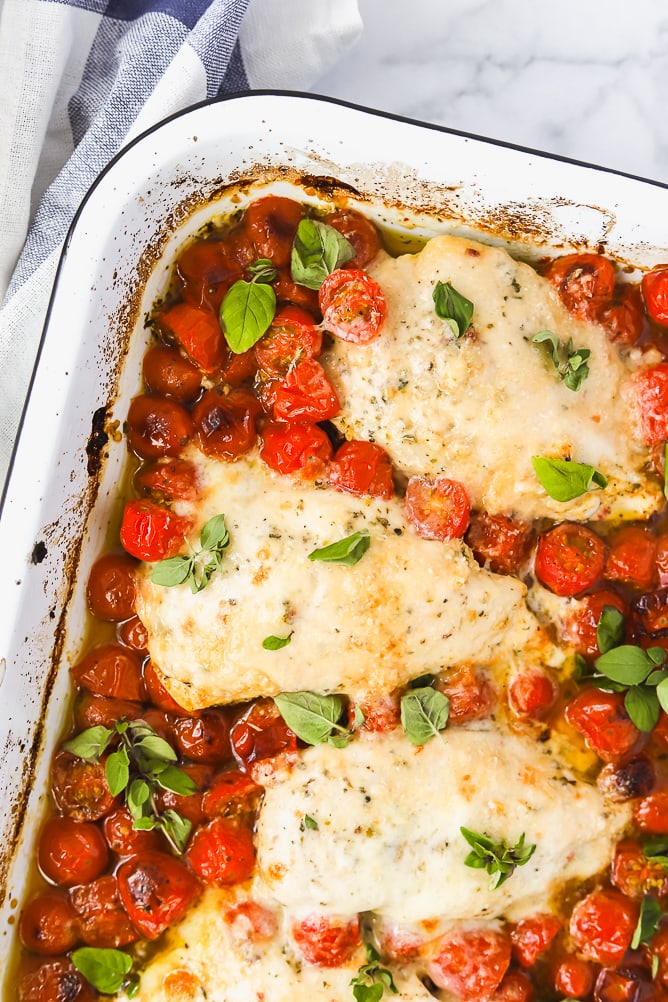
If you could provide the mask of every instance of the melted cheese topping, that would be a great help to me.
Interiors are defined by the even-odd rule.
[[[341,397],[342,413],[336,422],[349,438],[370,439],[386,448],[396,466],[406,474],[436,475],[442,473],[463,483],[475,507],[529,518],[585,519],[610,516],[645,517],[662,505],[659,485],[646,474],[647,453],[632,432],[636,425],[630,391],[630,373],[602,328],[576,319],[566,310],[552,286],[529,266],[514,260],[504,250],[445,235],[430,240],[419,254],[393,258],[381,253],[369,269],[388,297],[387,317],[380,335],[366,346],[336,340],[326,363]],[[568,503],[553,501],[538,483],[530,460],[534,456],[571,459],[594,466],[608,478],[607,490],[590,492]],[[588,348],[590,374],[576,393],[561,382],[545,347],[531,343],[532,336],[543,330],[553,331],[564,344],[572,337],[575,348]],[[473,329],[457,340],[448,325],[435,314],[432,292],[437,281],[448,282],[474,303]]]
[[[202,489],[196,508],[190,509],[200,527],[209,517],[224,511],[232,540],[220,568],[203,591],[193,595],[188,584],[170,588],[153,585],[146,574],[140,581],[137,611],[148,631],[148,648],[174,698],[187,709],[295,690],[359,692],[387,692],[417,676],[465,662],[502,664],[505,672],[518,650],[536,659],[552,659],[556,654],[525,604],[526,587],[514,578],[497,576],[479,567],[462,541],[436,542],[419,538],[406,523],[400,501],[354,497],[275,474],[255,457],[232,464],[199,458]],[[371,535],[370,548],[354,568],[307,559],[310,552],[363,529]],[[261,641],[269,635],[290,635],[291,643],[280,651],[264,651]]]

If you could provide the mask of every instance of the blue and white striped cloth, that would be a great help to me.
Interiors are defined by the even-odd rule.
[[[263,88],[304,90],[331,68],[362,31],[357,0],[0,0],[0,335],[0,485],[3,480],[32,368],[62,241],[78,205],[96,176],[125,143],[164,117],[202,99],[225,93]]]

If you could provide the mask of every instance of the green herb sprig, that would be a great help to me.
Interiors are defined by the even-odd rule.
[[[460,832],[471,847],[471,851],[464,860],[466,866],[478,869],[485,869],[492,878],[489,889],[495,889],[503,884],[512,874],[517,867],[525,865],[531,858],[537,848],[536,844],[526,845],[524,832],[514,846],[510,846],[504,839],[496,841],[484,834],[477,833],[465,827],[460,827]]]
[[[233,284],[223,298],[220,309],[220,320],[225,338],[230,349],[236,354],[241,354],[250,349],[266,332],[274,319],[277,303],[276,294],[270,283],[276,276],[276,270],[269,259],[260,259],[247,269],[252,276],[250,281],[241,278]]]
[[[448,697],[430,686],[409,689],[401,698],[400,713],[402,726],[407,737],[415,746],[421,746],[445,728],[448,720],[450,704]]]
[[[331,226],[314,219],[307,218],[300,221],[293,244],[291,254],[291,275],[294,282],[317,291],[329,274],[341,267],[355,256],[355,249],[348,239]]]
[[[574,349],[572,337],[565,345],[552,331],[542,330],[533,336],[532,342],[538,344],[547,343],[551,345],[551,359],[559,377],[567,388],[573,391],[579,390],[582,384],[589,374],[588,361],[591,353],[589,349]]]
[[[550,497],[561,502],[565,502],[575,499],[596,488],[604,488],[608,485],[606,477],[590,465],[567,460],[555,459],[543,456],[533,456],[532,463],[537,479]]]
[[[658,930],[660,921],[663,915],[661,906],[657,899],[651,896],[645,895],[642,900],[637,924],[634,931],[630,946],[631,949],[635,950],[643,943],[647,943],[655,935]]]
[[[457,339],[465,334],[471,323],[474,310],[474,304],[455,289],[450,282],[445,283],[437,281],[432,294],[436,315],[448,324]]]
[[[188,582],[194,595],[206,587],[214,573],[221,568],[224,551],[230,543],[230,538],[223,513],[208,520],[200,532],[200,550],[191,549],[190,554],[178,555],[158,562],[151,571],[150,580],[155,584],[166,587],[172,587]]]
[[[344,712],[345,702],[343,697],[336,694],[322,695],[307,691],[299,691],[276,694],[274,701],[284,721],[297,736],[306,743],[312,745],[327,743],[339,748],[347,746],[351,736],[351,731],[339,722]]]
[[[367,963],[360,967],[356,976],[352,978],[350,982],[356,1002],[379,1002],[386,990],[393,994],[398,994],[398,990],[394,982],[391,972],[379,964],[380,956],[377,950],[369,943],[365,943]]]
[[[358,531],[327,546],[313,550],[308,555],[309,561],[319,561],[351,566],[356,565],[368,550],[370,545],[370,537],[367,531]]]

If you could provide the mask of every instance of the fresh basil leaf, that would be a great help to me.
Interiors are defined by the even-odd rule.
[[[551,346],[551,358],[558,375],[568,389],[577,391],[589,374],[588,361],[591,353],[589,349],[575,349],[572,338],[565,344],[559,340],[556,334],[548,330],[543,330],[534,335],[532,341],[537,344],[549,342]]]
[[[148,803],[150,796],[150,787],[144,779],[134,778],[130,784],[126,796],[126,804],[135,822],[144,815],[143,806]]]
[[[310,561],[320,561],[352,566],[358,563],[370,547],[370,538],[368,532],[356,532],[325,547],[316,549],[307,555]]]
[[[274,701],[281,715],[288,726],[299,738],[308,744],[315,745],[326,742],[330,737],[334,729],[346,734],[345,728],[339,726],[337,722],[341,716],[344,706],[343,698],[337,694],[321,695],[306,691],[276,694]]]
[[[185,582],[188,578],[192,571],[192,558],[188,556],[182,555],[165,559],[156,563],[153,567],[149,577],[152,583],[166,587],[171,587],[179,585]]]
[[[128,980],[124,988],[125,993],[128,999],[134,999],[138,995],[140,987],[140,981],[139,977],[130,977]]]
[[[264,283],[269,283],[274,281],[278,274],[277,270],[270,259],[266,258],[259,258],[247,268],[248,273],[252,276],[255,282]]]
[[[496,841],[485,835],[460,826],[460,832],[471,847],[471,851],[464,860],[465,865],[472,868],[485,869],[492,878],[489,889],[495,889],[503,884],[512,874],[517,866],[525,865],[533,855],[537,847],[536,845],[526,845],[524,832],[514,846],[509,845],[504,839]]]
[[[233,284],[223,299],[220,310],[220,316],[226,341],[233,353],[240,354],[250,349],[264,334],[272,323],[276,310],[276,295],[271,285],[241,279]]]
[[[646,858],[651,858],[668,856],[668,836],[662,835],[648,837],[643,844],[642,850]]]
[[[71,959],[74,966],[93,987],[104,994],[114,994],[120,990],[126,977],[132,967],[132,959],[129,954],[117,949],[105,948],[82,947],[72,952]]]
[[[664,712],[668,713],[668,676],[663,681],[659,682],[655,691],[660,705]]]
[[[126,747],[122,746],[116,751],[111,753],[108,757],[105,763],[105,777],[112,796],[116,796],[127,788],[129,780],[129,756]]]
[[[654,646],[647,648],[646,653],[653,665],[662,666],[666,663],[666,651],[661,646]]]
[[[149,756],[165,762],[176,762],[178,757],[169,743],[165,740],[156,734],[152,734],[145,737],[135,744],[135,749],[145,756]]]
[[[461,337],[468,329],[472,320],[474,309],[474,304],[460,293],[449,283],[437,282],[432,294],[436,315],[450,326],[456,338]]]
[[[317,821],[310,815],[306,814],[303,819],[303,825],[306,830],[319,830],[319,826]]]
[[[589,465],[566,460],[554,459],[542,456],[534,456],[531,461],[538,480],[550,497],[561,502],[565,502],[575,499],[595,488],[604,488],[607,484],[607,479],[593,467]]]
[[[353,716],[352,727],[354,731],[360,728],[365,721],[365,716],[359,704],[355,703],[353,707]]]
[[[270,651],[280,650],[290,644],[292,633],[285,637],[281,637],[274,635],[270,635],[265,638],[262,643],[263,649]]]
[[[169,765],[156,777],[156,781],[160,787],[181,796],[188,796],[198,792],[198,786],[190,776],[182,769],[178,767]]]
[[[230,541],[230,537],[226,525],[224,514],[219,514],[209,519],[202,528],[200,535],[200,542],[203,549],[208,550],[222,549],[228,546]]]
[[[293,244],[291,255],[291,275],[294,282],[318,291],[327,276],[356,256],[351,242],[333,227],[317,220],[307,218],[300,221]]]
[[[643,897],[640,908],[640,913],[630,946],[633,950],[637,949],[641,943],[645,943],[653,937],[658,930],[660,920],[663,914],[660,903],[654,898],[647,895]]]
[[[604,654],[613,648],[619,646],[623,643],[625,631],[624,615],[614,606],[607,605],[603,607],[597,626],[597,641],[601,654]]]
[[[634,645],[621,645],[606,652],[595,660],[594,665],[598,672],[615,682],[629,686],[638,685],[645,681],[654,667],[652,662],[645,651]]]
[[[624,701],[625,708],[631,720],[639,730],[645,733],[651,732],[658,722],[660,714],[660,706],[655,690],[639,686],[632,686],[626,693]]]
[[[146,831],[155,830],[158,825],[158,821],[156,817],[142,816],[133,820],[132,828],[135,830],[141,830]]]
[[[402,696],[400,713],[402,726],[407,737],[416,746],[424,745],[432,737],[436,735],[446,726],[449,714],[449,699],[442,692],[430,687],[409,690]]]
[[[659,971],[660,963],[660,958],[658,954],[652,952],[651,957],[651,976],[652,980],[656,980]]]
[[[73,738],[63,744],[63,748],[72,754],[86,761],[92,762],[98,760],[108,745],[113,735],[113,731],[101,725],[84,730]]]
[[[180,854],[184,852],[187,844],[188,838],[192,829],[192,824],[188,819],[184,818],[174,810],[168,809],[162,813],[158,821],[157,827],[161,830],[174,849]]]

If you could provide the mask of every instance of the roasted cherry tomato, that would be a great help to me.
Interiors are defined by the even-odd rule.
[[[668,326],[668,267],[660,266],[643,275],[641,286],[646,310],[649,317],[654,323],[662,327]]]
[[[633,758],[606,765],[598,775],[597,784],[602,794],[611,801],[622,802],[646,796],[651,792],[655,785],[655,773],[653,765],[649,758],[643,755],[638,755]],[[656,728],[653,735],[656,736]]]
[[[326,434],[318,425],[311,423],[298,423],[270,422],[262,429],[260,456],[269,467],[283,474],[299,474],[305,479],[312,480],[323,476],[327,465],[333,454],[331,442]]]
[[[665,897],[668,893],[668,873],[661,863],[654,862],[644,854],[641,843],[634,839],[625,839],[615,847],[611,873],[611,883],[626,896],[639,901],[646,895],[652,895],[656,897]]]
[[[254,351],[252,348],[244,352],[237,353],[229,351],[226,359],[221,368],[221,373],[223,382],[235,388],[240,387],[244,382],[248,382],[256,375],[258,367]]]
[[[193,412],[198,444],[202,452],[215,458],[230,461],[247,452],[255,445],[257,439],[256,422],[262,407],[252,394],[242,389],[235,389],[228,393],[220,386],[207,391],[196,405]]]
[[[349,727],[352,729],[356,727],[367,732],[380,733],[385,733],[397,727],[400,722],[400,704],[398,698],[393,694],[362,699],[356,703],[351,700],[348,709]],[[358,709],[364,717],[361,723],[355,723]]]
[[[323,318],[323,327],[342,340],[358,344],[366,344],[375,338],[381,331],[387,311],[387,301],[381,288],[369,275],[362,271],[343,268],[334,271],[326,278],[319,290],[319,303]]]
[[[503,978],[499,987],[489,998],[489,1002],[534,1002],[535,996],[535,992],[532,983],[526,975],[519,971],[509,971]]]
[[[472,512],[465,538],[478,562],[495,573],[504,574],[517,574],[528,557],[532,540],[532,530],[528,524],[503,515],[495,515],[484,512]]]
[[[579,601],[576,607],[569,611],[565,626],[566,639],[579,653],[591,657],[597,656],[601,653],[598,644],[597,629],[604,607],[609,606],[615,608],[625,616],[628,614],[628,607],[624,599],[615,592],[609,589],[602,589],[583,596]]]
[[[352,245],[356,255],[344,266],[350,269],[365,269],[381,248],[381,241],[377,228],[368,218],[353,210],[340,210],[325,216],[323,222],[331,226],[344,236]]]
[[[662,924],[656,934],[652,937],[651,946],[651,957],[658,957],[658,963],[657,980],[659,984],[668,989],[668,925]]]
[[[273,397],[273,414],[278,421],[298,422],[315,422],[327,420],[338,415],[340,411],[340,403],[336,390],[321,365],[314,359],[306,358],[291,369],[283,380],[278,383]]]
[[[255,852],[251,833],[249,829],[223,817],[218,817],[193,832],[186,854],[187,861],[196,874],[207,883],[221,885],[238,883],[249,878],[254,870]]]
[[[260,787],[254,782],[248,774],[237,769],[232,769],[218,775],[213,781],[211,786],[203,795],[203,809],[207,818],[235,816],[241,812],[253,809],[262,791]]]
[[[614,761],[629,753],[640,737],[640,733],[629,717],[624,707],[624,694],[617,692],[604,692],[595,688],[583,689],[566,707],[565,714],[567,721],[581,733],[589,746],[601,758],[608,763]]]
[[[629,946],[638,920],[639,909],[638,904],[616,890],[604,890],[593,892],[575,905],[570,920],[570,934],[578,949],[587,957],[605,965],[613,965],[620,962]]]
[[[539,537],[535,563],[535,571],[538,578],[549,590],[560,596],[574,596],[594,585],[603,574],[605,564],[606,550],[605,544],[594,531],[580,524],[564,522],[554,527]]]
[[[147,351],[143,361],[143,375],[148,388],[156,393],[173,397],[180,401],[188,402],[195,399],[201,388],[201,375],[199,369],[176,349],[163,345],[156,345]]]
[[[171,500],[195,500],[198,495],[199,485],[197,467],[190,460],[163,458],[152,464],[145,466],[138,471],[135,480],[138,491],[149,491]]]
[[[87,601],[89,609],[93,615],[100,619],[110,621],[119,621],[127,619],[133,615],[136,592],[136,563],[125,553],[107,553],[96,560],[91,569],[87,584]]]
[[[178,717],[174,722],[174,738],[181,755],[190,759],[206,763],[219,763],[231,757],[229,718],[226,711],[218,708],[211,708],[203,711],[199,715]]]
[[[169,926],[180,920],[188,908],[200,894],[200,884],[196,877],[175,857],[159,852],[147,852],[138,857],[133,857],[122,863],[117,873],[118,884],[121,901],[134,926],[146,939],[154,939]]]
[[[242,277],[242,269],[235,259],[227,241],[212,239],[202,239],[194,242],[181,253],[176,263],[176,269],[182,284],[182,295],[187,302],[197,307],[202,306],[209,309],[213,314],[217,313],[226,292],[235,281]]]
[[[258,366],[270,376],[285,377],[292,366],[305,359],[316,359],[322,350],[322,334],[316,326],[312,315],[296,306],[284,306],[277,312],[267,332],[253,347]]]
[[[628,345],[635,344],[643,333],[644,325],[643,306],[639,286],[630,284],[624,284],[615,286],[613,300],[600,309],[597,316],[598,323],[605,328],[609,340],[618,345]]]
[[[193,435],[193,425],[191,417],[187,410],[175,400],[160,396],[140,395],[131,402],[127,418],[127,437],[129,446],[136,455],[143,459],[151,459],[166,455],[177,456]]]
[[[655,579],[656,541],[647,528],[639,526],[626,526],[617,531],[609,540],[609,549],[606,560],[604,574],[608,580],[619,580],[643,590],[651,588]]]
[[[449,479],[443,476],[434,478],[419,476],[411,476],[406,487],[405,504],[406,515],[418,536],[432,540],[448,540],[462,537],[468,527],[470,511],[470,503],[465,487],[458,481]]]
[[[143,670],[144,676],[144,683],[151,703],[159,709],[164,711],[182,716],[188,715],[186,711],[178,704],[165,687],[160,676],[151,660],[150,659],[145,662]]]
[[[668,835],[668,789],[654,792],[637,802],[634,809],[634,819],[636,826],[645,832],[658,835]]]
[[[159,561],[176,555],[185,544],[185,537],[192,527],[192,521],[188,518],[177,514],[149,500],[131,500],[126,503],[120,531],[120,541],[127,552],[141,560],[148,561]]]
[[[327,968],[340,967],[350,959],[361,943],[358,917],[346,922],[340,919],[329,919],[323,916],[302,919],[292,926],[292,935],[298,948],[308,963]]]
[[[205,820],[205,813],[203,807],[203,792],[211,783],[214,773],[214,768],[204,763],[189,763],[181,767],[197,787],[197,791],[191,794],[180,795],[168,790],[163,789],[159,791],[157,799],[160,810],[172,809],[191,822],[194,827],[200,824]]]
[[[637,1002],[641,999],[650,1000],[654,1002],[662,1002],[662,994],[659,994],[649,972],[638,965],[633,965],[622,969],[604,968],[599,972],[594,989],[594,996],[597,1002]]]
[[[562,300],[570,312],[581,318],[595,320],[600,309],[612,299],[615,285],[615,275],[613,265],[605,258],[596,254],[570,254],[553,261],[545,274],[556,287]]]
[[[19,924],[19,936],[24,946],[37,953],[51,955],[64,954],[77,944],[80,938],[80,934],[77,914],[65,893],[55,889],[42,892],[31,898],[23,909]]]
[[[68,959],[54,959],[26,972],[20,980],[18,994],[19,1002],[94,1002],[98,997],[97,993]]]
[[[511,709],[521,719],[537,720],[543,719],[554,705],[558,696],[558,688],[555,682],[546,670],[534,665],[524,667],[511,677],[508,689],[508,702]]]
[[[286,267],[290,264],[292,248],[298,225],[303,215],[303,208],[301,204],[291,199],[271,195],[256,200],[249,205],[244,215],[239,232],[235,236],[239,257],[245,265],[262,258],[269,258],[276,269]]]
[[[94,726],[113,727],[115,722],[123,720],[133,720],[138,718],[142,711],[142,705],[136,702],[116,699],[95,695],[83,689],[78,695],[75,705],[75,723],[78,730],[82,730]]]
[[[337,450],[328,470],[328,479],[331,485],[341,492],[362,496],[367,495],[390,499],[394,494],[393,472],[390,459],[386,451],[374,443],[358,440],[353,440],[342,444]]]
[[[595,968],[591,962],[570,954],[565,954],[559,961],[554,971],[553,979],[555,990],[560,994],[572,999],[581,999],[589,996],[595,982]]]
[[[93,649],[70,670],[76,684],[98,695],[139,702],[145,699],[145,690],[142,675],[142,661],[140,656],[132,650],[115,643],[109,643]]]
[[[72,889],[70,893],[70,898],[79,918],[82,939],[87,945],[103,949],[118,948],[136,941],[140,937],[130,920],[121,903],[117,879],[112,873],[86,884]]]
[[[272,699],[260,699],[251,704],[232,725],[230,735],[233,752],[242,765],[247,766],[256,761],[271,758],[283,752],[296,752],[296,738],[281,716]]]
[[[156,830],[142,830],[133,828],[133,819],[127,807],[121,806],[106,816],[102,823],[102,830],[107,844],[112,851],[121,856],[140,855],[148,851],[161,849],[165,845],[162,835]]]
[[[509,936],[495,929],[483,928],[469,928],[462,930],[454,930],[447,933],[438,941],[436,954],[429,965],[430,976],[437,986],[451,992],[464,1002],[478,1002],[489,997],[499,986],[509,966],[511,955],[511,942]]]
[[[54,883],[69,887],[95,879],[104,871],[108,862],[108,851],[106,843],[99,828],[94,824],[77,822],[65,817],[50,817],[41,832],[38,851],[38,861],[43,874]]]
[[[227,356],[228,347],[217,314],[205,308],[200,308],[187,302],[180,302],[158,318],[158,325],[175,339],[198,368],[207,373],[213,373],[221,367]]]
[[[299,307],[314,315],[319,313],[318,291],[297,283],[292,280],[290,268],[278,269],[278,276],[272,284],[279,304],[287,304]]]
[[[668,630],[668,586],[641,595],[633,601],[632,606],[636,630],[650,638],[661,638]]]
[[[127,647],[144,655],[146,654],[148,639],[148,631],[138,616],[134,616],[119,625],[117,629],[117,636],[120,643]]]
[[[450,702],[448,721],[450,725],[460,724],[487,716],[491,713],[495,700],[495,694],[491,683],[481,669],[477,669],[470,665],[463,665],[438,678],[434,686],[446,695]]]
[[[647,444],[651,445],[665,441],[668,437],[668,363],[663,363],[653,367],[645,369],[636,374],[633,382],[638,412],[638,421],[641,434]]]
[[[116,800],[112,795],[106,782],[104,759],[97,762],[86,762],[62,748],[54,757],[51,768],[51,787],[53,796],[59,810],[68,817],[76,821],[95,821],[107,814],[116,805]]]
[[[545,952],[561,929],[561,922],[555,915],[548,913],[542,913],[520,920],[511,932],[512,949],[513,957],[522,967],[529,968],[533,966],[540,955]]]

